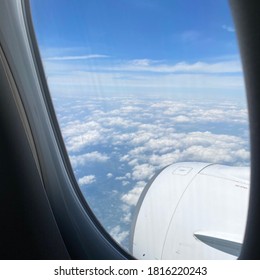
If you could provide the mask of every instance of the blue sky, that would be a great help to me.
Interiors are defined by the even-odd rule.
[[[182,60],[194,61],[203,59],[211,59],[218,56],[233,55],[237,53],[236,40],[232,21],[226,0],[199,0],[195,1],[185,0],[109,0],[51,1],[37,1],[32,2],[32,9],[37,17],[35,21],[39,42],[43,48],[77,48],[86,54],[102,54],[121,59],[141,59],[146,58],[158,60],[169,60],[175,62]]]
[[[53,93],[68,94],[85,93],[97,95],[118,94],[157,94],[176,95],[180,94],[203,95],[213,94],[214,96],[227,95],[236,95],[243,96],[244,90],[242,74],[235,32],[227,2],[223,0],[216,1],[206,0],[191,1],[185,0],[129,0],[51,1],[32,0],[31,5],[35,28],[50,86]]]

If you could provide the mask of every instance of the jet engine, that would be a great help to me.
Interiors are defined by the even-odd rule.
[[[249,192],[249,167],[233,167],[215,164],[190,162],[183,162],[168,166],[155,175],[144,189],[137,204],[135,217],[133,221],[130,239],[130,249],[133,255],[139,259],[235,259],[239,256],[243,239],[246,223]]]

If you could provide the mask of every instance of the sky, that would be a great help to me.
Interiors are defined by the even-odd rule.
[[[227,1],[199,0],[195,1],[181,0],[130,0],[50,1],[31,0],[32,11],[36,33],[48,79],[53,94],[71,95],[80,94],[106,95],[117,94],[161,94],[162,86],[166,95],[190,95],[192,88],[194,94],[207,96],[212,95],[216,96],[229,94],[240,97],[244,95],[244,87],[241,67],[235,32]]]
[[[92,209],[109,233],[123,246],[127,249],[132,219],[136,204],[142,191],[153,175],[167,165],[177,162],[206,162],[237,166],[250,166],[250,159],[248,133],[248,120],[243,77],[235,31],[227,1],[220,0],[78,0],[31,0],[32,15],[37,38],[48,83],[64,140],[78,184]]]
[[[41,46],[47,48],[85,48],[85,55],[100,54],[123,59],[148,59],[157,60],[166,59],[174,62],[185,59],[190,61],[210,58],[228,54],[234,54],[237,50],[235,39],[234,28],[226,0],[217,1],[211,0],[198,0],[194,1],[186,0],[114,0],[66,1],[62,0],[54,1],[31,0],[33,13],[37,13],[37,18],[35,22]]]

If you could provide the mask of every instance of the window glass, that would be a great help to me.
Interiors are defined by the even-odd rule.
[[[128,250],[136,205],[141,193],[154,175],[168,165],[183,162],[200,163],[217,163],[224,166],[233,166],[244,167],[245,179],[248,185],[250,160],[248,134],[248,120],[242,71],[234,27],[227,2],[223,0],[216,1],[162,0],[81,0],[77,1],[49,0],[41,1],[31,0],[32,16],[45,72],[61,130],[78,184],[87,202],[104,227],[118,243]],[[225,177],[219,169],[210,177]],[[196,238],[200,240],[204,234],[197,233]],[[228,176],[229,181],[232,176],[232,171]],[[224,193],[220,200],[225,200]]]

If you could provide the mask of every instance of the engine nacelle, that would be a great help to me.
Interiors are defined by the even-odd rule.
[[[133,220],[132,230],[130,240],[130,250],[137,259],[234,259],[239,256],[245,229],[247,214],[249,190],[249,167],[232,167],[214,164],[190,162],[173,164],[163,169],[160,173],[153,177],[142,193],[138,201],[136,214]]]

